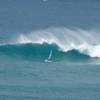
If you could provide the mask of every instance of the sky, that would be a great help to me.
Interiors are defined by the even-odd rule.
[[[51,27],[77,27],[85,29],[98,27],[99,29],[100,23],[100,0],[0,0],[0,33],[13,33],[24,32],[41,29]]]

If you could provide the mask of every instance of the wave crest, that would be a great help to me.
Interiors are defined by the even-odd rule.
[[[91,30],[84,30],[77,28],[69,29],[64,27],[62,27],[57,28],[47,28],[49,29],[35,31],[27,34],[20,34],[15,40],[16,43],[37,43],[41,44],[45,43],[50,44],[56,44],[60,49],[60,50],[65,52],[75,49],[73,50],[78,50],[79,52],[90,56],[91,57],[100,57],[100,41],[98,32]]]

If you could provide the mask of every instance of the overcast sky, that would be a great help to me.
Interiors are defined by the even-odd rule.
[[[0,0],[0,32],[6,31],[7,32],[11,32],[18,31],[16,32],[25,31],[31,31],[31,30],[44,28],[51,27],[63,26],[68,27],[73,27],[88,28],[99,27],[100,25],[100,0]]]

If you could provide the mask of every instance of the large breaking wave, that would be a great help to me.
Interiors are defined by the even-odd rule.
[[[24,34],[22,33],[17,35],[11,39],[10,40],[7,44],[6,42],[5,44],[0,46],[0,53],[1,53],[12,56],[17,56],[32,59],[42,59],[42,60],[48,57],[50,53],[51,49],[52,51],[52,59],[56,60],[67,59],[75,59],[73,60],[80,59],[98,58],[100,57],[100,44],[99,33],[95,32],[97,31],[90,30],[86,31],[81,29],[76,28],[72,29],[64,28],[47,28],[49,29],[35,31],[30,33]]]

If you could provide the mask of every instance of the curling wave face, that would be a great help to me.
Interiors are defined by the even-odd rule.
[[[52,51],[52,59],[80,59],[95,58],[99,58],[100,56],[100,42],[99,35],[96,31],[90,30],[91,31],[87,31],[80,29],[76,28],[72,29],[64,28],[47,28],[49,29],[35,31],[30,33],[24,34],[23,33],[19,34],[11,39],[9,43],[5,43],[5,45],[1,45],[0,48],[0,53],[3,53],[9,55],[9,54],[14,56],[15,55],[22,57],[30,58],[35,59],[45,59],[49,54],[51,49]]]

